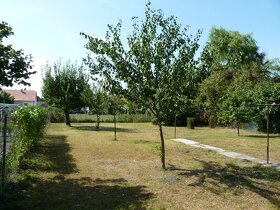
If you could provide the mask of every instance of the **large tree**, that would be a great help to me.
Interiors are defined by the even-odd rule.
[[[146,5],[144,21],[139,21],[137,17],[133,17],[133,30],[127,39],[127,47],[125,47],[121,39],[121,21],[116,26],[108,25],[109,29],[104,40],[87,35],[82,33],[88,41],[86,48],[90,50],[93,54],[88,56],[87,61],[93,75],[97,75],[109,82],[107,84],[115,87],[113,89],[116,94],[121,94],[126,98],[141,105],[150,110],[156,118],[159,129],[161,144],[161,155],[162,167],[165,168],[165,148],[162,124],[165,114],[165,110],[173,111],[177,101],[183,101],[182,97],[188,97],[188,91],[194,85],[192,79],[196,77],[197,73],[195,67],[197,63],[194,57],[199,46],[198,42],[200,35],[200,30],[195,36],[187,35],[188,27],[182,28],[178,23],[176,17],[172,16],[165,18],[162,10],[154,10],[150,8],[150,1]]]
[[[76,64],[73,64],[69,61],[63,63],[59,60],[52,65],[46,65],[44,68],[43,84],[42,93],[43,97],[48,105],[59,108],[63,110],[65,115],[65,121],[67,126],[71,126],[70,117],[70,112],[73,110],[79,109],[87,105],[84,97],[85,90],[87,90],[89,85],[87,75],[83,72],[83,67]]]
[[[11,86],[15,83],[26,85],[31,85],[25,80],[28,79],[30,75],[35,73],[35,71],[32,72],[28,69],[32,69],[31,62],[32,62],[31,57],[31,55],[24,55],[24,54],[23,50],[15,50],[10,44],[8,45],[4,45],[3,40],[3,38],[7,38],[12,35],[14,34],[11,27],[5,22],[0,22],[0,86]]]
[[[240,71],[242,65],[249,65],[253,62],[254,63],[258,62],[263,64],[265,61],[265,54],[260,52],[255,39],[249,34],[242,34],[237,31],[233,31],[227,30],[223,28],[217,28],[213,27],[210,32],[209,38],[206,44],[202,53],[202,63],[207,70],[211,73],[213,71],[221,71],[230,69],[236,71]]]
[[[198,104],[202,104],[205,110],[207,110],[212,116],[217,117],[217,111],[222,107],[220,107],[227,95],[231,95],[229,92],[234,91],[235,87],[241,86],[245,83],[252,85],[268,80],[269,71],[271,64],[265,60],[265,53],[260,53],[256,42],[250,34],[241,34],[236,31],[228,31],[222,28],[221,29],[213,28],[210,34],[209,39],[202,53],[200,67],[205,70],[203,72],[208,72],[208,77],[204,80],[200,86],[197,100]]]

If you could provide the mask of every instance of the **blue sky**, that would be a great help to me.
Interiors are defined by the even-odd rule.
[[[132,24],[131,17],[137,15],[140,19],[144,16],[145,0],[23,0],[1,0],[0,15],[0,21],[4,21],[10,24],[14,31],[15,35],[5,40],[6,43],[11,43],[17,49],[23,49],[26,54],[33,54],[34,68],[38,73],[30,78],[31,86],[26,88],[36,90],[40,96],[42,83],[41,74],[41,70],[48,60],[51,63],[60,58],[64,60],[69,59],[80,62],[87,52],[84,48],[85,40],[79,33],[84,32],[95,37],[103,38],[107,28],[107,24],[116,24],[120,18],[123,23],[123,33],[124,37],[130,33]],[[261,51],[265,52],[268,58],[280,58],[280,0],[173,0],[151,0],[153,9],[162,9],[166,16],[173,15],[177,16],[179,24],[191,26],[190,33],[195,33],[196,30],[203,29],[203,34],[200,41],[202,46],[207,39],[211,27],[222,27],[228,30],[236,30],[242,33],[251,34],[256,41]],[[12,88],[24,88],[21,86],[15,86]]]

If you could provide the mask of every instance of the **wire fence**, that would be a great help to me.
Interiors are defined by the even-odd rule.
[[[16,133],[14,129],[14,125],[11,119],[11,116],[14,111],[19,107],[18,105],[10,104],[0,104],[0,129],[1,133],[0,144],[0,161],[1,165],[0,167],[1,183],[1,187],[2,191],[3,191],[5,184],[9,176],[9,171],[7,167],[7,157],[9,153],[13,143],[15,142],[15,139],[20,137],[18,133]]]

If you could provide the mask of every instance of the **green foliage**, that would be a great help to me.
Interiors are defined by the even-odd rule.
[[[90,100],[88,104],[89,104],[90,112],[96,114],[96,127],[98,131],[100,124],[100,115],[104,113],[108,110],[109,106],[109,98],[106,92],[104,91],[100,88],[94,88],[91,95],[87,94],[88,95],[89,95],[88,99]]]
[[[17,50],[13,49],[12,45],[4,45],[3,40],[3,38],[7,38],[13,34],[12,28],[5,22],[0,22],[0,86],[12,86],[14,82],[15,83],[26,85],[31,85],[25,80],[28,79],[30,75],[36,73],[34,72],[36,71],[32,72],[27,71],[32,68],[31,64],[32,60],[31,59],[31,55],[25,56],[22,50]]]
[[[236,88],[233,90],[229,91],[222,103],[220,107],[220,111],[218,114],[219,121],[225,124],[229,123],[232,124],[238,124],[242,123],[251,122],[253,117],[256,113],[256,110],[251,106],[255,103],[254,99],[254,96],[253,87],[248,86],[250,87],[243,86],[243,87]]]
[[[270,133],[280,133],[280,106],[271,106],[267,108],[266,106],[259,106],[259,107],[255,109],[257,114],[254,118],[254,122],[256,123],[257,130],[265,132],[267,131],[266,126],[266,118],[268,111],[269,113],[269,121]],[[280,83],[273,83],[271,84],[264,84],[258,85],[256,89],[254,91],[254,98],[255,104],[280,104]]]
[[[194,125],[195,119],[193,118],[188,117],[187,120],[187,127],[190,129],[194,129]]]
[[[45,108],[38,106],[26,106],[18,108],[12,115],[12,117],[14,124],[14,131],[18,137],[12,145],[7,157],[7,166],[9,171],[15,171],[18,167],[22,158],[31,147],[35,145],[38,140],[42,137],[47,123],[48,115],[47,111]]]
[[[264,63],[265,54],[258,52],[259,48],[256,44],[256,42],[250,34],[241,34],[237,31],[229,31],[222,28],[219,29],[214,27],[210,33],[209,40],[206,45],[202,54],[202,61],[203,65],[207,68],[210,73],[213,71],[221,71],[231,69],[235,71],[241,71],[240,67],[244,65],[249,65],[253,62]]]
[[[199,46],[198,42],[201,32],[199,30],[195,36],[187,35],[188,27],[182,28],[174,15],[166,18],[161,10],[154,10],[150,8],[150,1],[146,5],[144,21],[139,21],[137,17],[133,17],[133,30],[127,39],[127,51],[121,40],[121,21],[116,26],[108,25],[109,29],[104,40],[92,37],[83,33],[82,34],[88,41],[86,48],[94,54],[94,58],[90,57],[85,61],[91,69],[91,73],[99,78],[104,78],[106,83],[113,94],[122,95],[126,98],[150,110],[156,118],[159,126],[162,145],[162,150],[164,147],[164,142],[161,125],[165,115],[174,112],[175,104],[179,103],[191,109],[190,105],[195,93],[194,89],[198,86],[197,81],[200,77],[196,68],[197,62],[195,59],[195,55]]]
[[[241,95],[239,96],[235,89],[243,93],[239,87],[245,87],[254,88],[254,85],[267,81],[269,73],[269,62],[265,62],[265,53],[258,53],[258,47],[252,36],[247,34],[243,35],[236,31],[228,31],[222,28],[220,29],[212,28],[209,39],[202,53],[201,58],[200,68],[204,69],[204,72],[208,72],[209,77],[205,79],[200,86],[198,96],[196,100],[197,104],[205,111],[208,113],[208,117],[219,118],[224,122],[248,121],[245,119],[241,119],[241,115],[248,118],[248,112],[243,108],[234,111],[231,107],[236,106],[242,106],[242,99],[246,105],[247,101],[246,96]],[[223,112],[218,116],[219,111]],[[237,114],[238,110],[242,114]],[[224,112],[225,109],[227,113]]]
[[[196,100],[198,104],[203,104],[203,108],[207,111],[211,113],[216,113],[223,97],[227,92],[227,88],[228,88],[232,81],[232,77],[229,76],[230,72],[213,72],[209,77],[202,82],[199,90],[199,94]]]
[[[59,123],[64,122],[65,118],[64,120],[64,113],[62,109],[57,108],[53,107],[49,107],[49,114],[50,122],[53,123]]]
[[[13,104],[14,102],[14,97],[12,96],[8,93],[4,91],[0,90],[0,103],[2,103]]]
[[[120,123],[125,122],[151,122],[151,117],[150,115],[142,114],[117,114],[116,117],[116,121]],[[71,122],[76,123],[96,123],[97,121],[97,119],[95,115],[81,114],[72,114],[70,115],[71,119]],[[100,123],[103,122],[114,122],[114,120],[113,115],[100,115],[99,118]]]
[[[280,104],[280,83],[262,83],[252,86],[246,86],[244,83],[243,87],[236,88],[227,94],[221,105],[219,116],[220,122],[225,123],[229,123],[240,124],[246,122],[254,122],[258,130],[263,132],[267,131],[266,125],[267,121],[267,115],[269,112],[269,121],[270,133],[280,133],[280,106],[271,106],[267,107],[266,104]]]
[[[89,87],[88,81],[88,77],[83,72],[83,67],[76,64],[71,64],[71,61],[67,61],[66,63],[62,64],[60,60],[51,65],[46,65],[44,69],[43,85],[42,92],[43,97],[48,105],[51,106],[62,109],[64,111],[65,117],[66,125],[71,126],[69,115],[70,111],[81,108],[87,105],[84,94]]]

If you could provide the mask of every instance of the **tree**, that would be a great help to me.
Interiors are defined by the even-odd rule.
[[[211,116],[217,119],[217,112],[214,110],[220,110],[223,102],[227,95],[237,87],[245,85],[244,84],[252,85],[257,84],[268,80],[269,71],[270,65],[269,61],[265,61],[265,54],[260,52],[255,40],[248,34],[243,35],[236,31],[228,31],[222,28],[221,29],[213,28],[210,34],[209,39],[202,53],[201,58],[200,66],[209,76],[201,83],[197,100],[198,104],[203,104],[203,108],[211,112]]]
[[[97,118],[96,125],[96,130],[99,130],[100,124],[100,115],[106,111],[108,109],[108,105],[109,101],[108,96],[104,90],[101,89],[103,88],[93,87],[90,94],[86,94],[88,102],[88,103],[90,110],[91,113],[95,113]]]
[[[70,111],[75,109],[79,109],[87,105],[84,99],[83,95],[85,91],[89,86],[88,81],[88,77],[83,71],[83,66],[79,66],[76,64],[71,64],[70,60],[62,64],[60,60],[51,65],[53,66],[47,65],[44,68],[43,84],[42,93],[43,97],[48,105],[51,106],[62,109],[65,115],[65,121],[67,126],[71,126],[70,117]]]
[[[86,48],[92,52],[94,57],[88,56],[86,63],[90,66],[92,75],[97,75],[107,81],[108,85],[114,86],[114,91],[116,95],[122,95],[126,98],[150,110],[155,117],[159,128],[161,143],[161,157],[162,167],[165,168],[165,148],[162,124],[165,115],[164,110],[173,110],[175,103],[183,96],[187,97],[188,90],[194,85],[188,78],[195,78],[196,68],[197,62],[194,57],[199,46],[198,41],[201,33],[199,30],[195,36],[187,35],[188,27],[181,29],[181,25],[177,23],[176,17],[172,16],[165,18],[162,10],[154,10],[150,8],[150,2],[147,2],[145,12],[145,20],[140,22],[137,17],[133,17],[133,29],[132,34],[127,37],[127,49],[125,49],[121,39],[121,21],[115,26],[109,25],[105,40],[92,37],[83,33],[82,34],[88,41]]]
[[[14,97],[12,96],[8,93],[2,90],[0,90],[0,103],[2,103],[13,104],[14,102]]]
[[[280,104],[280,83],[266,83],[262,84],[259,84],[254,90],[254,103],[255,105],[262,104],[263,106],[259,106],[255,108],[255,112],[256,114],[253,119],[255,123],[258,130],[264,132],[268,131],[267,130],[266,125],[266,118],[268,114],[269,116],[269,132],[272,133],[280,133],[280,106],[264,106],[266,104]]]
[[[220,29],[213,27],[211,30],[209,38],[202,53],[202,63],[207,70],[207,72],[228,70],[239,71],[241,70],[241,66],[245,65],[249,65],[253,62],[257,62],[263,64],[265,63],[265,54],[259,52],[259,48],[256,44],[256,42],[250,34],[241,34],[237,31],[231,31],[220,28]]]
[[[108,103],[109,101],[108,112],[112,114],[113,114],[114,118],[114,140],[117,140],[117,133],[116,120],[116,116],[119,111],[121,111],[124,105],[124,100],[120,97],[116,95],[111,94],[113,95],[109,95],[108,100],[109,98]]]
[[[17,50],[13,49],[12,45],[4,45],[3,40],[3,38],[7,38],[12,35],[14,34],[11,27],[5,22],[0,22],[0,85],[3,86],[12,86],[14,82],[15,83],[26,85],[30,85],[30,83],[26,82],[26,79],[28,79],[30,75],[34,74],[35,72],[36,71],[30,72],[29,73],[29,69],[32,69],[31,62],[32,62],[31,57],[31,55],[24,55],[23,50]]]
[[[218,114],[219,120],[223,123],[225,123],[236,124],[237,128],[238,135],[239,137],[239,132],[240,124],[242,123],[251,122],[253,118],[256,114],[255,110],[253,106],[255,102],[254,101],[254,96],[253,86],[248,86],[244,85],[243,87],[237,87],[233,90],[229,91],[228,92],[220,107],[220,111]]]

